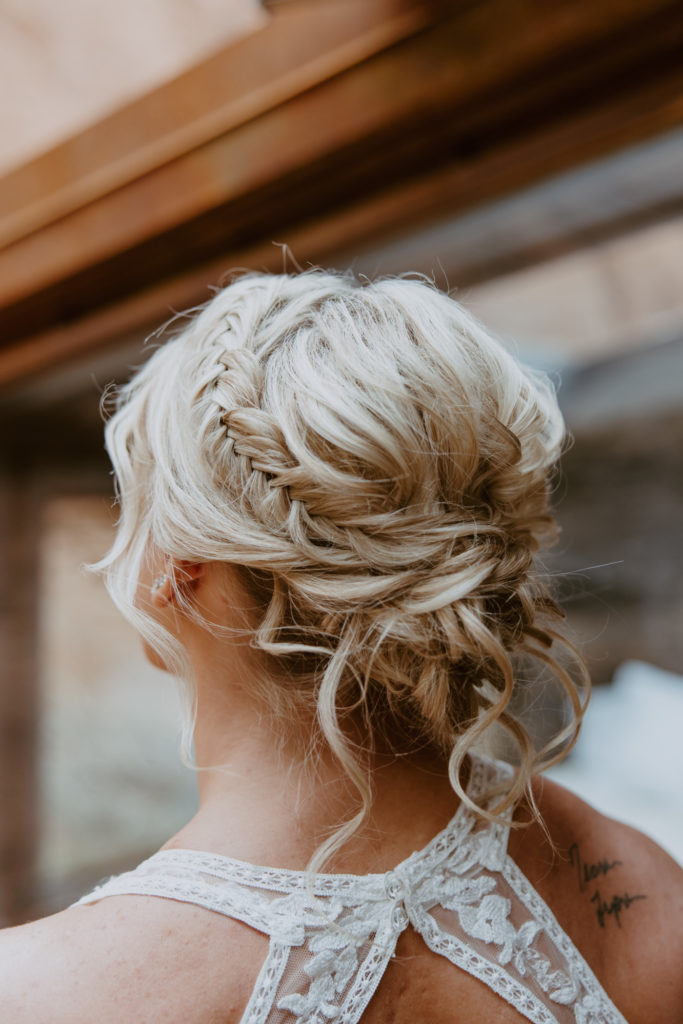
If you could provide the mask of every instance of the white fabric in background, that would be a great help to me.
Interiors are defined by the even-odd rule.
[[[683,677],[638,661],[628,661],[617,670],[612,686],[594,689],[578,742],[566,760],[548,771],[547,775],[574,792],[604,814],[631,825],[646,833],[683,864]]]

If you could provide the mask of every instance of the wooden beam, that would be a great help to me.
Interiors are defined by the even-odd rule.
[[[222,54],[225,66],[247,62],[269,66],[271,55],[289,47],[292,38],[291,11],[296,13],[297,40],[307,39],[316,56],[307,76],[318,88],[302,88],[305,77],[298,68],[283,69],[281,79],[232,98],[241,114],[221,109],[225,131],[210,134],[208,121],[199,119],[158,142],[153,158],[148,147],[132,148],[125,170],[113,155],[101,167],[75,173],[70,195],[57,194],[59,207],[36,235],[35,207],[23,208],[23,216],[32,217],[31,230],[18,239],[11,211],[6,218],[15,231],[16,244],[6,249],[8,259],[0,280],[0,302],[4,307],[38,290],[221,208],[229,208],[244,230],[255,214],[246,204],[252,195],[262,207],[263,188],[359,144],[373,147],[374,140],[386,131],[399,138],[409,129],[421,140],[424,118],[448,118],[448,141],[455,142],[461,130],[450,119],[457,116],[471,122],[474,102],[481,105],[484,118],[496,91],[518,93],[520,80],[543,67],[542,88],[552,88],[559,71],[549,61],[559,61],[563,79],[574,73],[582,87],[622,55],[623,45],[600,52],[592,75],[588,60],[562,65],[563,50],[583,49],[603,37],[606,27],[623,38],[631,20],[670,6],[668,2],[622,0],[616,21],[613,3],[577,0],[570,19],[562,7],[545,8],[541,17],[530,17],[536,5],[525,0],[488,0],[452,17],[429,33],[379,55],[374,61],[359,63],[359,51],[384,46],[399,33],[396,23],[380,37],[376,23],[349,43],[347,38],[322,59],[315,34],[328,23],[310,18],[316,10],[327,17],[338,8],[337,2],[307,8],[308,32],[298,4],[284,6],[283,20]],[[154,93],[151,111],[139,104],[125,114],[133,140],[155,116],[164,90]],[[669,18],[658,26],[657,51],[673,42]],[[77,140],[87,154],[100,147],[100,127],[92,130],[96,137]],[[637,58],[642,62],[648,34],[639,33]],[[414,32],[417,26],[399,18],[400,30]],[[98,192],[93,194],[90,182],[100,174]],[[627,35],[626,46],[632,52],[635,39]],[[172,107],[178,99],[174,88],[168,102]],[[195,143],[201,134],[208,136],[205,146]],[[302,59],[301,46],[294,48],[294,59]],[[74,204],[79,189],[84,193],[82,202]],[[110,188],[103,189],[106,176],[112,179]],[[341,75],[343,59],[349,72]]]
[[[224,84],[229,102],[213,117],[202,118],[194,107],[185,127],[162,136],[152,155],[143,144],[141,153],[134,145],[164,101],[172,112],[185,92],[172,85],[169,96],[161,89],[151,96],[152,110],[144,100],[121,113],[114,136],[120,148],[128,131],[133,140],[130,156],[114,157],[111,144],[105,148],[110,160],[93,166],[101,135],[99,126],[70,144],[72,151],[78,143],[72,185],[51,194],[52,209],[14,202],[12,182],[0,184],[0,192],[9,195],[7,244],[0,253],[0,306],[4,307],[190,222],[226,203],[241,203],[261,187],[308,166],[311,161],[343,140],[343,133],[362,134],[371,111],[337,102],[336,76],[346,68],[357,68],[370,55],[425,24],[429,4],[391,0],[368,4],[366,0],[327,0],[323,3],[285,4],[269,28],[229,48],[207,68],[195,72],[208,92],[219,87],[213,80],[230,69],[237,79]],[[253,90],[240,93],[243,66],[260,69],[245,79]],[[17,218],[30,220],[30,229],[19,233]],[[67,156],[61,151],[57,171]],[[383,107],[380,96],[373,106]]]
[[[340,207],[328,215],[300,223],[284,236],[295,259],[304,264],[352,263],[355,249],[378,238],[385,238],[443,214],[482,204],[513,189],[531,184],[577,163],[581,163],[625,147],[632,139],[665,130],[681,119],[682,78],[675,73],[671,78],[655,81],[652,85],[621,96],[618,102],[609,97],[550,127],[543,124],[519,138],[506,139],[467,160],[455,160],[433,172]],[[72,359],[115,343],[136,332],[141,336],[168,318],[172,312],[208,299],[208,285],[217,283],[229,270],[240,267],[277,271],[284,268],[287,256],[267,239],[250,246],[233,248],[218,260],[210,261],[140,291],[123,301],[102,307],[76,321],[35,335],[29,340],[0,350],[0,387],[36,373],[51,363]],[[467,267],[461,265],[462,278],[467,280]]]
[[[451,282],[460,290],[562,255],[683,216],[683,130],[679,129],[551,176],[546,180],[452,215],[438,215],[412,228],[401,225],[394,238],[370,239],[365,247],[357,244],[347,258],[357,272],[370,276],[403,272],[407,268]]]
[[[412,33],[399,42],[145,176],[126,185],[0,252],[0,280],[5,290],[0,319],[8,345],[0,363],[0,378],[9,381],[99,344],[108,344],[117,331],[137,331],[164,318],[169,306],[181,307],[206,297],[206,287],[233,265],[276,267],[282,260],[270,240],[287,241],[299,259],[322,263],[390,231],[477,204],[682,123],[683,72],[679,58],[683,32],[678,5],[664,0],[594,0],[550,7],[523,0],[486,0],[456,10],[441,4],[439,25]]]
[[[273,17],[263,14],[263,28],[235,42],[174,79],[153,90],[0,179],[0,246],[5,246],[122,187],[247,122],[407,35],[428,21],[429,5],[411,0],[324,0],[302,0],[282,6]]]

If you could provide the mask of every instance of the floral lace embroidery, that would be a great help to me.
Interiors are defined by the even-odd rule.
[[[369,1002],[395,950],[399,936],[410,924],[431,950],[481,980],[534,1024],[626,1024],[546,905],[506,853],[508,827],[482,824],[462,804],[450,825],[424,848],[384,875],[318,875],[312,880],[303,872],[261,868],[221,856],[182,850],[163,850],[129,873],[112,879],[78,902],[87,903],[116,894],[155,895],[197,904],[242,921],[271,936],[269,951],[242,1019],[242,1024],[356,1024]],[[468,791],[475,799],[508,769],[479,758],[474,762]]]

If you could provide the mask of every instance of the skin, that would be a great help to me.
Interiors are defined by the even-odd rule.
[[[165,846],[216,852],[256,863],[302,869],[328,829],[347,813],[352,790],[331,756],[322,756],[314,773],[300,763],[312,729],[304,721],[285,743],[254,701],[250,685],[259,673],[274,671],[260,653],[239,642],[214,637],[183,612],[177,595],[193,601],[211,621],[243,627],[250,601],[234,578],[226,589],[224,574],[212,565],[171,562],[151,555],[140,582],[138,601],[183,642],[194,668],[199,695],[195,743],[198,765],[227,765],[230,771],[206,770],[199,774],[199,813]],[[242,924],[194,906],[157,898],[124,896],[70,909],[37,922],[0,932],[0,1001],[3,1021],[16,1024],[231,1024],[239,1020],[267,950],[267,938]],[[534,792],[545,823],[544,831],[524,805],[517,810],[509,852],[550,907],[630,1024],[680,1020],[683,1016],[681,905],[683,898],[682,873],[672,860],[645,836],[602,816],[558,786],[538,780]],[[376,757],[375,799],[367,827],[326,865],[326,870],[359,873],[386,870],[426,844],[452,817],[458,804],[437,757],[425,753],[411,758]],[[363,1019],[371,1024],[477,1024],[519,1024],[524,1018],[483,985],[428,950],[420,938],[407,929]],[[607,905],[619,894],[647,895],[600,922],[593,894],[597,888]],[[169,576],[165,586],[151,591],[151,581],[162,572]]]

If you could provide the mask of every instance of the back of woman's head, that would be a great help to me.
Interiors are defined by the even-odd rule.
[[[105,562],[114,596],[168,663],[180,664],[169,637],[135,606],[135,589],[144,552],[151,543],[171,558],[237,566],[258,597],[262,613],[252,641],[283,668],[255,697],[285,717],[312,708],[322,735],[363,790],[357,752],[343,723],[353,718],[355,742],[387,744],[398,752],[429,743],[451,757],[451,780],[459,791],[458,766],[473,743],[494,720],[505,724],[521,749],[522,770],[510,788],[509,800],[518,798],[536,761],[528,736],[508,706],[515,689],[514,664],[518,654],[536,655],[558,675],[580,717],[576,688],[552,655],[554,606],[533,564],[534,552],[555,533],[548,506],[548,475],[563,444],[564,428],[551,385],[544,376],[527,371],[456,302],[422,280],[400,278],[361,283],[346,275],[316,271],[298,275],[245,275],[220,292],[177,335],[159,348],[120,395],[119,408],[108,425],[107,437],[123,507],[117,542]]]

